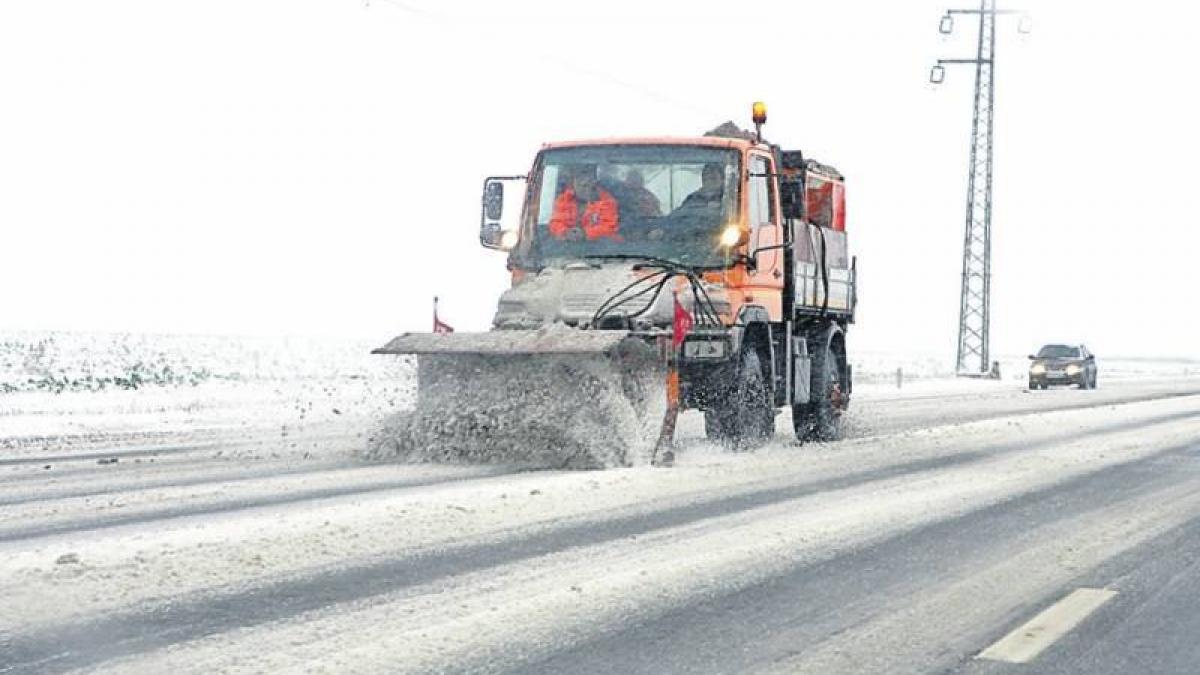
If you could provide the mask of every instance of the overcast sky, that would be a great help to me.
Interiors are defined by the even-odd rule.
[[[747,126],[751,101],[767,101],[769,138],[836,166],[848,176],[848,228],[861,270],[860,314],[850,339],[859,348],[954,355],[973,70],[953,67],[939,88],[926,81],[934,58],[973,56],[975,28],[963,17],[949,39],[936,32],[943,2],[905,2],[434,2],[430,0],[46,1],[0,3],[0,328],[350,336],[381,341],[402,330],[429,330],[431,295],[441,295],[444,318],[459,330],[486,329],[506,277],[503,256],[477,246],[479,190],[485,175],[523,173],[543,141],[584,137],[699,133],[729,118]],[[1015,20],[1001,19],[997,50],[992,350],[1020,355],[1049,340],[1081,340],[1099,354],[1200,356],[1196,156],[1200,157],[1192,5],[1150,0],[1125,7],[1095,2],[1031,2],[1033,33],[1020,35]]]

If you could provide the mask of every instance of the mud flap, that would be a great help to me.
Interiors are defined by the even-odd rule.
[[[808,353],[806,340],[802,337],[792,337],[793,361],[792,386],[792,404],[804,404],[810,401],[811,359]]]

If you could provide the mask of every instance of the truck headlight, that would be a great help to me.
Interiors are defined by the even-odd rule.
[[[1067,365],[1066,373],[1071,376],[1077,375],[1082,370],[1079,366],[1075,364]]]
[[[683,356],[687,359],[720,359],[725,357],[726,353],[726,342],[719,340],[691,340],[685,342],[683,346]]]
[[[1040,363],[1036,363],[1031,366],[1030,370],[1031,374],[1040,375],[1045,373],[1046,369],[1044,364]]]
[[[720,234],[719,242],[722,247],[728,248],[732,248],[748,241],[748,235],[746,231],[742,230],[738,224],[730,224]]]

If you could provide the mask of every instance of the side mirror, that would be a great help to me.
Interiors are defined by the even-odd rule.
[[[1086,359],[1086,360],[1090,361],[1094,361],[1095,359],[1095,355],[1093,354],[1089,354]]]
[[[504,181],[527,181],[529,177],[522,175],[511,175],[507,176],[492,176],[485,179],[481,205],[480,242],[482,246],[493,249],[512,250],[518,245],[520,236],[518,230],[512,227],[515,223],[510,223],[510,229],[503,229],[502,221],[504,194]]]
[[[499,222],[484,222],[481,227],[480,236],[480,242],[483,247],[493,249],[499,249],[503,248],[503,238],[504,234],[502,230]]]
[[[1032,360],[1036,360],[1038,358],[1034,355],[1030,354],[1029,356],[1028,354],[1028,359]]]
[[[503,209],[504,184],[498,181],[485,182],[483,200],[484,216],[485,220],[492,221],[500,221]]]
[[[782,215],[786,219],[804,219],[804,194],[803,183],[798,180],[782,180],[779,185]]]
[[[503,247],[503,233],[500,222],[503,209],[503,200],[504,186],[500,181],[489,179],[484,184],[480,230],[480,242],[483,247],[493,249],[499,249]]]

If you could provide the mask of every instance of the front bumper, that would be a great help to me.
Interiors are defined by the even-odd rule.
[[[1085,374],[1085,370],[1075,374],[1068,374],[1064,371],[1047,371],[1039,374],[1030,373],[1029,378],[1030,384],[1043,387],[1057,385],[1078,385],[1084,382]]]

